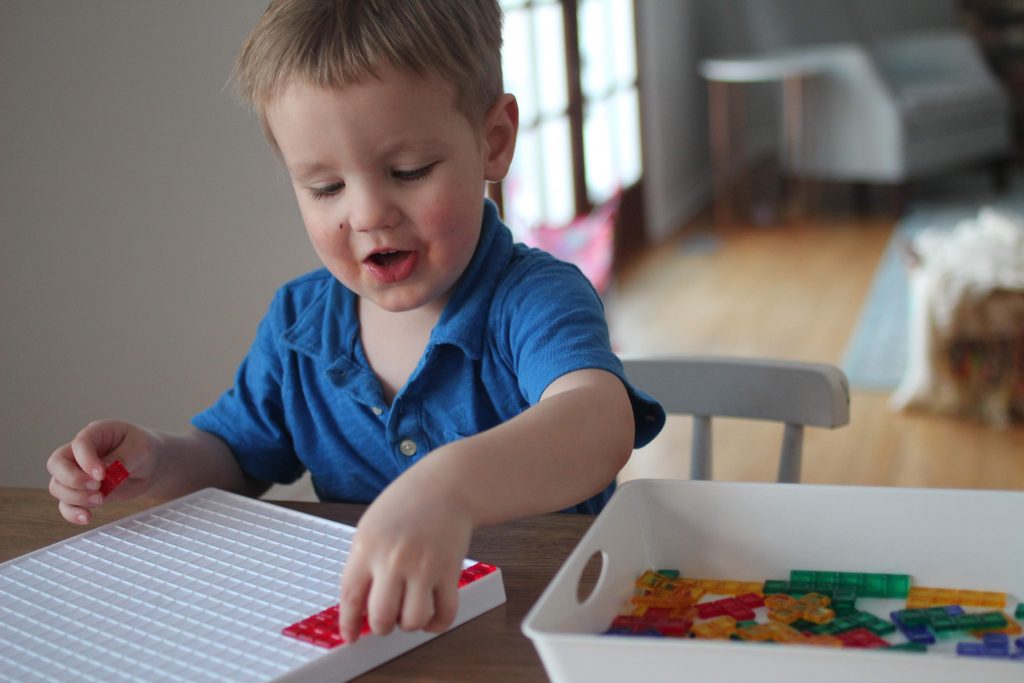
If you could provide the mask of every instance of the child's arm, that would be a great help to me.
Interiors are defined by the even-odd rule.
[[[342,635],[347,641],[358,638],[360,616],[365,613],[375,634],[388,633],[397,625],[404,630],[443,630],[452,622],[457,605],[457,577],[474,527],[566,508],[604,489],[630,456],[634,437],[633,413],[626,390],[619,378],[603,370],[581,370],[564,375],[549,386],[538,403],[511,420],[482,433],[441,447],[393,482],[368,509],[359,523],[356,540],[344,572],[341,597]]]
[[[125,500],[144,494],[160,498],[172,498],[210,485],[250,495],[257,495],[267,488],[267,484],[251,479],[243,473],[227,445],[215,435],[196,429],[180,434],[161,433],[122,421],[104,420],[89,424],[70,442],[57,449],[47,460],[47,469],[51,476],[49,491],[59,502],[58,507],[63,517],[72,523],[87,524],[91,519],[91,510],[103,504],[108,498],[98,492],[108,464],[115,459],[121,460],[129,472],[129,478],[108,496],[114,500]]]

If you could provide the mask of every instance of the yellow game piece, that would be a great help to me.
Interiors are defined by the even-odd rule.
[[[824,606],[820,606],[812,609],[808,609],[803,612],[802,618],[816,624],[823,624],[832,621],[836,616],[834,611]]]
[[[802,615],[802,611],[795,609],[791,609],[781,608],[783,609],[770,610],[767,616],[769,620],[784,624],[790,624],[800,619]]]
[[[725,615],[709,620],[698,623],[691,627],[691,631],[696,637],[704,639],[728,639],[737,632],[736,625],[736,620],[732,617]]]
[[[764,604],[769,610],[790,609],[795,609],[797,604],[797,600],[791,596],[782,593],[770,595],[765,597]]]
[[[911,588],[908,594],[906,605],[908,609],[953,605],[982,607],[1002,609],[1006,604],[1006,594],[998,592],[950,589],[946,588],[932,588],[916,586]]]
[[[835,647],[842,647],[843,643],[840,639],[831,635],[822,634],[805,637],[801,643],[814,646]]]

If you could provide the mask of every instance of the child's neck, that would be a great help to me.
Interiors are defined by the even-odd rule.
[[[384,399],[390,404],[401,387],[405,385],[423,355],[432,330],[440,316],[443,306],[427,306],[403,312],[387,311],[360,297],[358,307],[359,313],[361,342],[370,366],[380,381]]]

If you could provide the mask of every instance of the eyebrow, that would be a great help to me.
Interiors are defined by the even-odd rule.
[[[294,169],[290,169],[294,178],[298,180],[305,180],[323,171],[331,170],[331,166],[321,162],[305,162],[296,165]]]

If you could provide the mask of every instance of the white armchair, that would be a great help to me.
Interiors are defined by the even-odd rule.
[[[867,183],[901,183],[966,165],[1007,160],[1011,149],[1011,114],[1009,98],[988,67],[971,36],[957,26],[948,0],[919,0],[908,4],[859,0],[740,0],[741,15],[760,59],[806,62],[814,73],[803,92],[802,113],[803,127],[796,147],[784,160],[789,172],[798,176]],[[893,28],[893,14],[902,5],[907,13]],[[885,12],[885,19],[872,15]]]

